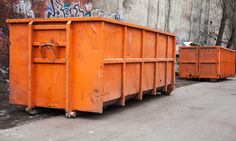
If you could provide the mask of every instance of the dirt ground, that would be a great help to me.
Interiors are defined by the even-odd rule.
[[[11,105],[8,103],[9,97],[8,93],[0,93],[0,129],[6,129],[26,123],[47,118],[48,118],[62,114],[64,114],[64,112],[59,110],[56,110],[42,109],[42,113],[35,115],[31,115],[26,112],[24,107],[19,106]]]
[[[29,115],[25,110],[25,108],[20,106],[10,105],[8,102],[9,98],[8,91],[8,85],[6,84],[0,84],[0,125],[0,129],[6,129],[14,127],[20,125],[38,120],[40,120],[57,116],[65,114],[63,110],[47,109],[40,109],[40,114],[33,115]],[[177,77],[176,80],[176,88],[182,87],[184,86],[191,85],[196,83],[200,83],[198,81],[194,81],[182,80]]]

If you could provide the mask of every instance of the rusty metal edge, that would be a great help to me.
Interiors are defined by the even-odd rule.
[[[182,46],[178,49],[186,49],[193,48],[193,49],[197,47],[211,48],[219,48],[227,50],[232,52],[236,52],[235,50],[229,49],[225,47],[221,46]]]
[[[141,26],[125,22],[112,19],[105,18],[101,17],[84,17],[82,18],[78,17],[75,17],[71,18],[37,18],[21,19],[7,19],[6,22],[10,24],[14,24],[27,23],[32,21],[35,22],[65,22],[69,21],[69,20],[73,22],[76,21],[103,21],[105,22],[118,24],[126,26],[136,28],[140,28],[149,31],[156,32],[158,33],[167,35],[175,37],[176,35],[172,33],[160,31],[161,30],[157,30],[143,26]]]

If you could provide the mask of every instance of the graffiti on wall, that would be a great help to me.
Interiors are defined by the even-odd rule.
[[[80,3],[81,2],[74,3],[62,2],[62,0],[50,0],[48,7],[46,11],[46,16],[47,18],[56,17],[103,17],[110,18],[118,20],[120,20],[120,15],[117,13],[107,14],[102,11],[101,10],[97,8],[93,8],[93,4],[91,2],[87,3],[82,6]]]
[[[16,11],[16,12],[21,13],[25,15],[25,18],[31,17],[32,18],[36,17],[35,16],[33,11],[31,2],[28,0],[19,0],[17,4],[15,5]]]

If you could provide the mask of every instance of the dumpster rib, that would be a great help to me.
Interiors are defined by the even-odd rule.
[[[57,30],[57,29],[61,30],[65,30],[66,28],[66,26],[64,25],[34,25],[33,28],[35,30]]]
[[[32,31],[33,33],[32,26],[33,22],[29,22],[28,27],[28,106],[27,110],[30,111],[31,111],[31,110],[33,106],[32,97],[33,99],[32,94],[32,90],[31,92],[32,88],[32,33],[33,35]]]
[[[172,88],[174,91],[176,83],[175,74],[176,70],[175,72],[176,68],[176,47],[174,47],[173,50],[172,54],[173,56],[173,66],[172,64],[173,68],[172,72],[173,70],[172,75],[173,75],[172,78]],[[174,37],[174,45],[176,45],[176,37]]]
[[[218,50],[218,75],[220,78],[221,70],[221,66],[220,68],[221,64],[220,60],[221,56],[220,52],[221,53],[220,48],[219,47]]]
[[[145,30],[142,30],[142,35],[141,39],[142,37],[141,41],[142,45],[141,46],[141,60],[140,75],[140,85],[139,83],[140,87],[139,91],[140,91],[137,98],[140,100],[142,100],[143,96],[143,79],[144,65],[144,48],[145,34]]]
[[[100,29],[101,34],[100,38],[101,38],[100,42],[100,46],[102,50],[102,56],[103,56],[100,61],[100,71],[99,69],[100,75],[99,88],[98,88],[101,93],[100,98],[99,97],[98,102],[99,104],[97,105],[97,109],[96,109],[98,113],[103,113],[103,100],[104,100],[102,96],[101,95],[105,94],[104,93],[104,64],[105,66],[104,61],[104,51],[103,47],[105,43],[105,36],[104,31],[105,27],[105,23],[106,22],[102,21]]]
[[[70,73],[70,60],[71,62],[70,58],[71,54],[70,56],[71,50],[71,21],[68,21],[66,25],[66,105],[65,109],[68,117],[72,116],[70,115],[72,111],[71,110],[71,103],[70,105],[71,97],[71,86],[70,82],[71,78]]]
[[[125,69],[126,71],[126,60],[125,62],[126,58],[126,54],[127,40],[127,26],[124,26],[123,31],[123,53],[122,51],[123,57],[124,62],[123,60],[122,73],[122,90],[121,97],[120,102],[119,100],[120,105],[125,106],[125,98],[126,94],[125,87],[126,82],[125,80],[126,74]]]
[[[197,56],[200,56],[200,49],[196,47],[196,58],[198,58],[194,61],[196,61],[196,74],[199,75],[200,65],[199,66],[200,57]]]
[[[168,83],[166,82],[168,81],[167,74],[169,73],[165,73],[165,90],[163,91],[167,92],[168,87]],[[167,36],[167,38],[166,43],[167,41],[166,45],[167,43],[166,52],[166,58],[168,58],[168,54],[169,44],[169,36]],[[166,65],[165,68],[165,72],[168,72],[168,60],[165,61]]]
[[[156,95],[157,93],[157,78],[158,64],[158,59],[157,61],[158,55],[158,48],[157,50],[158,46],[158,42],[159,44],[158,39],[159,34],[157,32],[155,35],[155,41],[156,39],[155,46],[155,60],[156,58],[155,62],[155,66],[154,71],[155,69],[154,74],[154,88],[152,92],[153,95]]]

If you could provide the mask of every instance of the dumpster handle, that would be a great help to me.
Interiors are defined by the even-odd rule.
[[[51,47],[49,48],[54,50],[53,51],[55,58],[57,58],[58,48],[58,44],[56,43],[52,43],[48,42],[50,43],[40,43],[39,47],[39,51],[41,55],[42,58],[44,58],[44,56],[42,50],[43,47]]]

